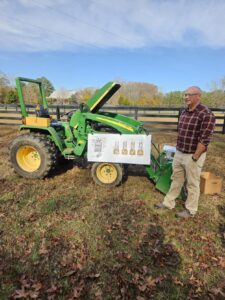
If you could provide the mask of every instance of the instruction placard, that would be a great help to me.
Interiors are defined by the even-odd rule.
[[[95,162],[110,162],[119,163],[150,165],[151,141],[151,135],[147,135],[115,134],[88,134],[88,161]]]

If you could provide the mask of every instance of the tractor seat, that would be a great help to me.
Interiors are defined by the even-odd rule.
[[[54,119],[54,120],[51,121],[51,126],[54,127],[63,127],[60,121]]]
[[[35,113],[37,117],[48,118],[50,118],[50,116],[49,112],[47,108],[46,107],[45,109],[43,105],[37,105],[35,109]]]

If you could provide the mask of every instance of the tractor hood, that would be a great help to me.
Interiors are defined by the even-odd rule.
[[[102,89],[97,90],[95,94],[86,102],[86,106],[87,106],[90,112],[94,113],[98,112],[101,108],[116,92],[120,87],[120,84],[113,82],[108,82],[108,83],[101,88]]]

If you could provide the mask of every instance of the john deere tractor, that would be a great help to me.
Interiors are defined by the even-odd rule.
[[[96,92],[85,104],[81,104],[77,110],[69,112],[66,120],[55,119],[50,116],[48,107],[42,83],[40,81],[19,77],[16,81],[22,117],[22,124],[20,127],[22,134],[15,138],[10,145],[10,157],[11,163],[15,171],[24,178],[43,178],[49,175],[53,171],[56,166],[62,162],[62,158],[68,160],[80,158],[85,158],[87,154],[88,134],[102,133],[137,134],[147,134],[141,122],[117,113],[99,111],[110,98],[120,88],[120,84],[113,82],[109,82]],[[103,186],[112,187],[120,184],[122,180],[126,166],[123,164],[103,162],[93,162],[91,171],[94,181],[98,184]],[[158,153],[157,156],[151,154],[151,165],[146,166],[148,175],[156,185],[156,188],[165,193],[168,189],[170,184],[171,168],[172,160],[167,160],[163,154]],[[23,87],[25,83],[35,84],[39,88],[40,98],[34,114],[28,113],[23,94]]]

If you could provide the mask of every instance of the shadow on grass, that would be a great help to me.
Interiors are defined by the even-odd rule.
[[[129,176],[135,176],[144,177],[148,177],[146,170],[146,167],[142,165],[131,165],[133,164],[128,165],[124,164],[124,173],[123,178],[121,184],[125,183],[128,179]]]
[[[69,160],[68,159],[60,158],[58,163],[55,168],[51,173],[49,176],[50,178],[54,178],[55,176],[60,175],[65,173],[69,170],[73,169],[76,166],[83,169],[90,168],[90,163],[89,165],[87,161],[85,158],[79,157],[78,158]]]
[[[181,264],[181,259],[179,254],[173,245],[165,242],[165,237],[163,228],[157,224],[158,216],[153,214],[151,217],[145,215],[137,202],[138,208],[128,202],[121,201],[112,198],[109,202],[100,206],[98,214],[102,216],[102,231],[101,235],[104,242],[104,250],[101,259],[95,261],[95,268],[99,274],[103,274],[104,282],[102,285],[102,299],[187,299],[187,290],[175,282],[179,275],[179,271]],[[142,221],[148,217],[150,225],[143,224]]]
[[[179,275],[177,273],[181,264],[181,260],[179,255],[172,245],[164,243],[164,236],[163,229],[159,226],[149,226],[147,233],[140,242],[137,248],[132,250],[131,252],[122,250],[116,253],[114,258],[115,260],[113,266],[108,265],[104,267],[108,272],[108,291],[104,294],[105,299],[186,299],[186,291],[181,291],[180,287],[174,283],[174,278]],[[112,249],[111,245],[108,249]],[[112,296],[106,296],[110,294]]]
[[[159,225],[159,216],[155,214],[148,214],[142,201],[136,200],[131,201],[121,194],[119,200],[115,193],[106,195],[93,203],[91,209],[82,222],[83,226],[82,233],[78,238],[78,228],[75,236],[61,236],[59,232],[55,231],[53,225],[48,225],[44,232],[35,233],[29,238],[21,237],[15,241],[15,248],[7,248],[7,244],[1,246],[0,259],[0,280],[1,286],[0,299],[81,299],[90,300],[95,299],[110,300],[119,299],[123,300],[164,299],[189,299],[191,287],[183,284],[179,279],[179,272],[182,264],[180,256],[173,244],[167,243],[163,227]],[[57,207],[57,216],[62,224],[63,212]],[[80,213],[77,207],[75,214]]]
[[[219,232],[220,234],[223,247],[225,248],[225,222],[221,223],[220,222],[219,228]],[[225,219],[225,206],[221,205],[219,205],[218,208],[218,210],[222,217],[223,216]]]
[[[146,167],[143,165],[129,165],[128,169],[127,170],[129,176],[138,176],[147,177]]]

